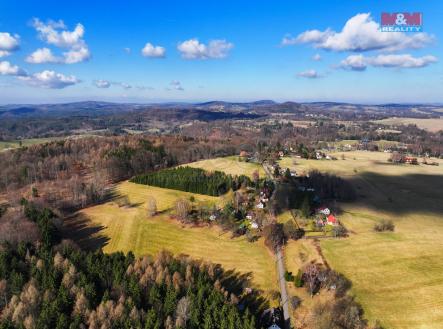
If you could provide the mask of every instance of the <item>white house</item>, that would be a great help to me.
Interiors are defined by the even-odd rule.
[[[324,208],[320,208],[318,212],[323,214],[327,216],[331,214],[329,213],[331,213],[329,208],[325,207]]]
[[[259,202],[256,206],[256,208],[261,209],[265,208],[264,207],[264,204],[261,202]]]

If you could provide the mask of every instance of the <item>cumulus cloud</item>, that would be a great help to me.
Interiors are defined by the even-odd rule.
[[[32,86],[50,89],[62,89],[69,86],[77,84],[77,83],[82,82],[74,76],[70,75],[70,76],[63,75],[63,74],[48,70],[44,70],[46,71],[39,72],[31,75],[27,75],[19,78],[23,81]]]
[[[367,66],[366,58],[362,55],[361,54],[357,55],[352,55],[341,61],[340,66],[341,68],[354,70],[355,71],[362,71],[366,70]]]
[[[19,39],[20,39],[18,35],[11,35],[10,33],[4,32],[0,32],[0,50],[3,54],[4,57],[6,54],[10,54],[13,51],[17,50],[19,47]]]
[[[99,88],[109,88],[111,85],[112,84],[108,81],[104,80],[94,80],[93,82],[96,87]]]
[[[312,58],[312,60],[317,61],[319,61],[323,58],[319,55],[321,54],[316,53],[318,54],[315,54]]]
[[[400,32],[392,32],[386,33],[379,30],[379,24],[372,19],[370,13],[362,13],[356,15],[348,20],[341,31],[337,32],[330,29],[324,31],[316,30],[308,30],[298,35],[297,37],[285,36],[282,41],[282,45],[290,45],[304,43],[312,44],[316,48],[334,51],[350,51],[355,52],[376,50],[389,51],[395,51],[405,49],[415,49],[422,48],[433,41],[434,37],[426,33],[420,33],[408,34]]]
[[[364,71],[369,66],[377,67],[394,68],[421,68],[433,63],[437,62],[437,57],[429,55],[420,57],[414,57],[409,54],[396,54],[380,55],[372,57],[366,57],[360,54],[358,55],[353,55],[349,56],[340,63],[339,67],[356,71]]]
[[[166,53],[166,49],[163,47],[159,46],[155,46],[148,42],[141,51],[141,52],[144,57],[157,58],[164,58]]]
[[[38,32],[41,39],[47,43],[54,45],[61,48],[73,48],[84,43],[83,38],[85,30],[82,24],[78,23],[73,31],[68,31],[63,21],[50,21],[46,24],[42,22],[37,18],[35,18],[32,23],[32,25]]]
[[[40,39],[49,44],[60,48],[69,49],[65,52],[63,52],[63,57],[55,57],[48,48],[39,49],[29,56],[28,57],[30,63],[40,64],[41,63],[61,63],[70,64],[79,63],[88,60],[91,56],[87,45],[83,38],[85,31],[83,24],[77,24],[73,31],[69,31],[63,21],[50,21],[46,23],[41,22],[37,17],[32,21],[32,25],[37,31]],[[36,54],[35,58],[32,57]]]
[[[5,57],[11,55],[11,52],[9,51],[4,50],[0,50],[0,58]]]
[[[303,71],[298,73],[297,76],[300,77],[312,79],[314,79],[322,77],[316,70],[311,69],[309,70]]]
[[[89,59],[91,55],[90,54],[88,47],[84,46],[77,49],[73,49],[67,52],[64,52],[64,63],[69,64],[79,63],[85,61]]]
[[[167,88],[170,90],[170,89],[182,91],[185,89],[182,86],[180,81],[174,80],[170,82],[170,84],[171,88]]]
[[[22,69],[16,65],[12,65],[10,62],[6,61],[2,61],[1,63],[0,61],[0,75],[20,76],[26,76],[26,72]]]
[[[49,48],[40,48],[35,51],[26,58],[26,62],[35,64],[48,63],[58,63],[62,60],[61,59],[56,57]]]
[[[228,53],[232,49],[234,45],[230,43],[225,40],[211,40],[207,45],[200,43],[198,39],[194,38],[195,39],[190,39],[179,44],[177,48],[180,52],[182,57],[186,59],[221,59],[227,57]]]

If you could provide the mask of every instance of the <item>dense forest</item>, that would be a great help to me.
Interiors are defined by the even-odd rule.
[[[210,173],[202,169],[185,166],[183,167],[172,168],[137,176],[131,179],[131,182],[141,184],[173,189],[189,192],[214,196],[219,196],[224,194],[231,188],[235,191],[243,185],[251,185],[252,181],[246,175],[236,176],[231,176],[219,171],[215,171]]]
[[[24,328],[28,329],[39,328],[143,328],[147,329],[192,328],[214,328],[251,329],[261,327],[256,317],[261,308],[254,306],[250,313],[249,303],[255,301],[253,294],[244,295],[241,280],[231,273],[225,273],[220,266],[193,260],[186,256],[174,257],[164,251],[154,258],[147,256],[138,260],[130,253],[126,255],[122,253],[107,254],[82,251],[70,241],[60,241],[54,221],[56,216],[50,211],[23,200],[21,210],[29,222],[37,224],[39,239],[32,243],[24,235],[21,240],[4,240],[0,249],[0,329]]]

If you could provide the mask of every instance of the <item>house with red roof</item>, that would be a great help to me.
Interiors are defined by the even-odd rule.
[[[338,224],[338,220],[337,219],[334,215],[330,214],[331,215],[327,216],[327,222],[325,222],[329,225],[336,225]]]

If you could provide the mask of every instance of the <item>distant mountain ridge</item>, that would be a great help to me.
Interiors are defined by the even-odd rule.
[[[425,113],[432,115],[438,115],[437,109],[441,109],[442,105],[416,104],[385,104],[373,105],[357,104],[337,102],[308,102],[301,103],[289,101],[280,103],[270,100],[257,100],[259,101],[245,102],[213,101],[198,103],[175,103],[171,102],[167,103],[152,104],[128,103],[118,103],[95,101],[88,101],[67,103],[51,104],[15,104],[0,106],[0,118],[13,118],[47,116],[70,116],[74,115],[87,116],[96,116],[158,109],[181,110],[182,109],[200,111],[267,115],[275,113],[320,113],[325,111],[332,112],[370,112],[378,113],[386,111],[390,112],[394,115],[399,113],[405,115],[409,112],[418,108]]]

